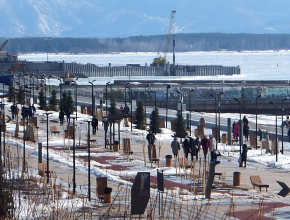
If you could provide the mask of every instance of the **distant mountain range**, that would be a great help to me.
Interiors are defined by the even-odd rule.
[[[290,33],[290,16],[289,11],[290,5],[290,1],[284,0],[168,0],[60,0],[0,0],[0,7],[1,11],[0,16],[0,37],[43,37],[47,36],[52,37],[96,37],[100,38],[117,37],[123,37],[139,35],[153,35],[166,34],[168,30],[170,14],[172,10],[176,10],[173,28],[173,33],[214,33],[218,32],[225,33]]]

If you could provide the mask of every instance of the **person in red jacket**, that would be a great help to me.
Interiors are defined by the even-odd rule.
[[[204,159],[206,159],[209,147],[210,142],[208,141],[210,140],[208,140],[206,135],[204,135],[203,139],[201,141],[202,148],[204,153]]]

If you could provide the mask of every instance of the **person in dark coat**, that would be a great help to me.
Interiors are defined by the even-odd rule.
[[[191,149],[190,147],[190,143],[188,139],[186,137],[183,142],[183,147],[185,158],[188,158],[188,154],[190,153],[190,149]]]
[[[126,105],[124,109],[125,114],[129,114],[130,113],[130,109],[126,103]]]
[[[247,145],[245,144],[243,144],[241,156],[241,162],[239,166],[242,167],[242,166],[244,162],[244,167],[246,167],[247,154],[248,148],[247,150]]]
[[[72,113],[70,109],[68,109],[66,110],[67,124],[70,125],[70,117],[71,113]]]
[[[107,121],[103,121],[103,124],[105,133],[107,133],[109,125],[109,122]]]
[[[211,153],[211,162],[216,162],[214,163],[218,164],[220,163],[221,162],[216,159],[218,158],[216,157],[221,156],[220,152],[214,149]]]
[[[243,124],[244,125],[248,125],[248,123],[249,123],[247,118],[246,117],[245,115],[242,120]]]
[[[15,104],[11,105],[10,110],[11,108],[12,118],[13,119],[14,119],[15,111],[15,105],[13,105]]]
[[[174,137],[174,139],[171,144],[172,152],[175,158],[176,159],[178,155],[178,153],[180,149],[180,144],[177,139],[177,137]]]
[[[200,148],[201,142],[199,141],[199,137],[196,137],[194,144],[195,145],[196,155],[196,159],[198,159]]]
[[[208,140],[206,135],[204,135],[203,139],[201,141],[202,148],[204,153],[204,159],[206,160],[207,155],[209,147],[210,142],[208,141],[210,140]]]
[[[152,132],[152,130],[150,130],[146,137],[147,141],[148,141],[148,145],[152,144],[153,146],[155,142],[155,136]]]
[[[243,133],[245,137],[245,140],[248,141],[248,140],[249,126],[244,124],[243,129]]]
[[[64,111],[61,109],[59,113],[60,126],[61,125],[63,125],[64,115]]]
[[[193,157],[196,156],[196,151],[195,142],[193,138],[191,137],[189,137],[189,141],[190,151],[191,157],[191,161],[193,161]]]
[[[92,122],[93,134],[96,134],[96,130],[98,130],[98,120],[95,115],[92,120]]]

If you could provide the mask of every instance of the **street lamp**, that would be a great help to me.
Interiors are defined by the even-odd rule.
[[[167,89],[166,98],[166,120],[165,118],[166,122],[166,129],[167,127],[167,122],[168,108],[168,91],[171,87],[171,85],[167,85]]]
[[[47,102],[46,89],[46,79],[44,74],[41,78],[43,80],[44,80],[45,85],[44,83],[45,87],[45,111],[47,111]]]
[[[190,118],[189,117],[190,121],[190,137],[191,135],[191,93],[195,91],[196,91],[196,89],[192,89],[191,91],[190,89],[189,96],[189,104]]]
[[[240,149],[240,153],[241,155],[242,143],[242,138],[243,138],[241,134],[242,134],[241,130],[242,128],[241,123],[242,125],[241,116],[241,100],[240,100],[236,98],[233,99],[238,102],[239,102],[239,112],[240,116],[239,125],[239,132],[240,136],[239,139]]]
[[[92,86],[92,116],[94,116],[94,101],[93,88],[93,83],[97,80],[92,80],[94,81],[89,81],[89,82]]]
[[[3,86],[2,92],[3,98],[2,99],[2,103],[4,103],[4,77],[3,78],[2,84]],[[4,74],[3,73],[1,69],[0,74],[4,76]]]
[[[47,183],[49,183],[49,151],[48,148],[49,147],[48,143],[49,145],[48,140],[48,115],[52,114],[47,112],[45,113],[47,117]],[[25,118],[24,119],[25,121]]]
[[[35,87],[34,82],[34,77],[32,73],[29,77],[30,77],[30,97],[31,95],[31,79],[33,79],[33,98],[32,102],[34,105],[34,89]]]
[[[130,95],[131,109],[131,132],[132,132],[133,118],[132,110],[133,112],[132,107],[132,89],[129,85],[129,87],[127,87],[130,91]]]
[[[75,194],[76,183],[75,168],[76,168],[75,165],[75,117],[71,117],[73,120],[73,194]]]
[[[281,151],[282,155],[284,151],[283,150],[283,145],[284,139],[283,141],[284,137],[283,130],[284,130],[283,119],[283,113],[284,109],[283,105],[284,101],[290,100],[289,99],[289,97],[286,97],[286,98],[282,100],[282,107],[281,111],[282,121],[281,125],[282,123],[282,147]]]
[[[154,94],[155,96],[155,111],[154,109],[155,113],[155,136],[157,133],[157,123],[158,125],[157,120],[157,105],[156,96],[156,92],[152,90],[150,92]]]
[[[57,79],[61,82],[59,83],[60,89],[60,110],[62,110],[62,78],[60,77]]]
[[[23,77],[23,86],[24,100],[24,104],[26,104],[26,99],[25,86],[25,78],[22,72],[19,76],[20,77]],[[20,78],[19,77],[19,82],[20,82]],[[21,85],[22,84],[20,84],[20,85]]]
[[[77,106],[78,108],[77,103],[77,95],[78,97],[77,90],[77,85],[76,81],[79,79],[77,78],[73,81],[75,85],[75,99],[76,113],[76,121],[77,119]]]
[[[261,95],[263,94],[261,94],[257,96],[256,99],[256,151],[258,149],[257,140],[257,99],[263,96]]]
[[[146,123],[147,119],[146,121],[147,118],[146,113],[147,113],[146,109],[147,101],[147,95],[146,88],[150,86],[150,84],[146,84],[148,85],[145,85],[145,95],[144,93],[145,97],[145,125]]]
[[[223,90],[220,94],[219,92],[218,98],[218,102],[219,114],[219,129],[218,134],[216,134],[217,137],[220,144],[220,96],[225,93],[224,92]],[[216,141],[217,143],[217,140]]]
[[[215,135],[217,140],[217,134],[218,133],[217,130],[217,115],[216,100],[216,96],[212,94],[209,95],[211,96],[215,99],[214,103],[215,107],[215,131],[216,135]],[[217,149],[217,141],[216,139],[216,151]]]
[[[124,109],[126,106],[126,100],[127,102],[126,97],[126,92],[127,86],[130,86],[130,82],[129,82],[125,84],[125,105]]]
[[[107,89],[107,86],[110,85],[110,82],[107,82],[106,85],[106,114],[108,117],[108,108],[107,105],[108,107],[107,103],[108,95]]]
[[[278,127],[277,124],[277,107],[276,103],[275,103],[271,101],[269,103],[275,106],[276,120],[276,135],[275,139],[276,149],[276,162],[278,162],[278,145],[277,138],[278,140],[277,127]]]
[[[47,56],[47,63],[48,61],[48,41],[52,39],[49,38],[45,38],[46,42],[46,46]]]
[[[179,91],[177,89],[176,94],[177,92],[180,96],[180,100],[181,108],[180,109],[181,113],[181,117],[182,117],[183,111],[182,104],[183,106],[183,94]],[[181,125],[180,129],[181,127],[181,130],[180,135],[181,133],[180,139],[180,143],[182,143],[183,129],[183,125]]]
[[[91,199],[91,194],[90,179],[90,158],[91,160],[90,155],[90,122],[92,121],[84,121],[88,123],[88,136],[87,140],[88,150],[88,198],[90,202]]]

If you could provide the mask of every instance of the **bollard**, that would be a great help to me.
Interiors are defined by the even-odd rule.
[[[166,160],[166,167],[172,167],[172,155],[167,155],[165,156]]]
[[[38,163],[42,163],[42,143],[38,143]]]
[[[241,182],[241,173],[239,172],[234,172],[233,175],[233,186],[240,186]]]
[[[102,190],[104,190],[104,203],[112,203],[112,188],[108,187],[106,187]]]

